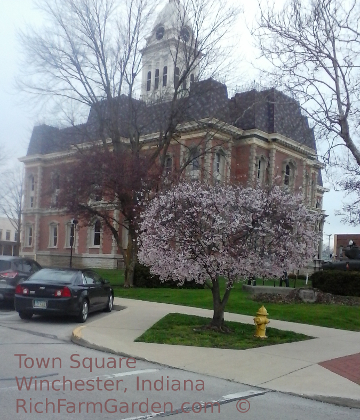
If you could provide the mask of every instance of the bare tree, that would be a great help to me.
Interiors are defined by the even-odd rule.
[[[360,102],[359,90],[360,48],[360,4],[358,0],[339,1],[335,0],[289,0],[281,10],[276,10],[274,5],[260,3],[260,16],[253,33],[263,58],[272,64],[265,71],[271,82],[298,100],[304,112],[314,124],[317,138],[327,141],[324,161],[330,167],[340,167],[343,174],[357,175],[354,169],[360,166],[359,124]]]
[[[6,216],[17,234],[16,237],[16,242],[17,256],[20,249],[20,235],[22,224],[22,209],[24,186],[24,175],[22,167],[18,167],[6,172],[2,177],[2,186],[0,200],[0,212]]]
[[[182,70],[175,82],[171,95],[160,95],[146,103],[138,99],[142,66],[142,49],[145,45],[145,38],[150,31],[149,24],[158,4],[157,0],[127,0],[119,3],[114,0],[39,0],[38,4],[46,16],[46,28],[30,29],[20,36],[25,58],[24,73],[19,82],[21,89],[27,93],[34,94],[42,101],[47,100],[63,112],[63,118],[74,126],[83,141],[101,141],[103,148],[122,154],[126,147],[131,155],[130,161],[136,161],[142,152],[144,135],[156,132],[157,136],[151,140],[154,147],[146,153],[148,174],[152,176],[155,167],[164,168],[167,153],[171,140],[181,141],[178,132],[179,124],[184,121],[189,105],[185,83],[196,67],[201,69],[199,76],[209,77],[218,73],[220,66],[225,64],[223,42],[240,10],[236,7],[228,6],[226,0],[185,0],[181,3],[177,0],[169,0],[178,7],[173,18],[178,20],[180,29],[191,22],[192,32],[178,31],[178,36],[170,42],[171,54],[175,69],[178,65]],[[118,193],[117,210],[123,213],[129,234],[129,244],[124,255],[126,270],[126,284],[131,286],[137,250],[135,225],[131,214],[124,211]],[[97,206],[84,202],[77,208],[80,213],[101,217]],[[125,190],[134,204],[137,199],[137,193],[126,186]],[[91,109],[87,123],[79,125],[79,117]],[[72,144],[75,140],[71,137],[66,141]],[[102,217],[105,223],[112,218]],[[114,207],[108,210],[114,212]]]

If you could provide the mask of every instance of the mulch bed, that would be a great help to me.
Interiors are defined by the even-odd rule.
[[[263,293],[257,294],[253,296],[253,300],[256,301],[271,303],[282,303],[286,304],[299,303],[304,303],[299,295],[300,289],[293,289],[289,294],[285,296],[278,294],[273,294]],[[317,292],[317,297],[315,303],[322,304],[334,304],[352,306],[360,306],[360,297],[351,297],[345,296],[333,295],[329,293],[325,293],[317,289],[312,289]]]

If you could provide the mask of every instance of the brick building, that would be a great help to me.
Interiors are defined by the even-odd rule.
[[[324,191],[313,132],[295,100],[274,89],[244,91],[229,97],[227,86],[212,79],[198,81],[198,75],[195,70],[183,84],[183,92],[179,101],[182,112],[177,119],[177,135],[171,142],[167,152],[165,169],[168,174],[190,161],[184,172],[184,177],[212,182],[230,182],[248,185],[280,183],[292,191],[302,193],[305,203],[316,211],[321,211]],[[78,225],[75,230],[71,220],[77,215],[67,214],[56,208],[56,198],[59,191],[60,165],[69,160],[78,148],[96,140],[96,109],[90,109],[88,120],[80,126],[60,129],[46,125],[34,127],[26,156],[21,159],[25,166],[25,194],[22,248],[22,254],[33,257],[43,265],[68,266],[71,239],[74,235],[74,265],[93,267],[116,267],[122,264],[122,255],[112,237],[104,231],[100,220],[95,220],[91,226]],[[173,17],[175,2],[171,0],[158,17],[143,52],[143,68],[141,100],[131,99],[132,116],[129,115],[129,99],[124,95],[117,98],[119,113],[118,117],[120,136],[127,143],[129,121],[135,113],[137,127],[141,127],[140,139],[144,144],[144,149],[153,148],[158,138],[161,122],[168,119],[172,93],[183,68],[173,63],[171,51],[173,37],[176,30]],[[188,25],[181,33],[185,43],[191,29]],[[122,228],[123,248],[127,247],[127,230]],[[205,143],[209,152],[204,154]],[[103,101],[105,111],[108,103]],[[162,101],[156,101],[160,94]]]
[[[345,248],[349,246],[349,243],[351,239],[358,247],[360,244],[360,234],[335,234],[334,237],[334,259],[337,260],[347,260],[348,258],[346,257],[344,252]]]

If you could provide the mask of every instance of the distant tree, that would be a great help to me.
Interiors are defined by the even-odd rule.
[[[280,10],[270,3],[266,5],[260,1],[260,16],[257,24],[252,31],[261,52],[261,56],[271,64],[264,69],[263,76],[267,75],[271,82],[298,100],[304,112],[315,125],[315,131],[325,150],[324,160],[329,169],[335,167],[341,169],[334,172],[334,182],[349,192],[358,190],[356,186],[359,175],[360,159],[359,127],[360,99],[359,93],[360,59],[360,2],[356,0],[313,0],[289,0]],[[359,200],[349,206],[354,211],[354,205],[359,216]],[[356,223],[360,222],[359,217],[355,217]]]
[[[124,143],[129,151],[125,153],[133,163],[138,160],[144,145],[142,137],[149,132],[149,127],[154,126],[152,133],[158,133],[157,137],[152,139],[154,147],[146,154],[148,175],[159,165],[164,168],[170,142],[175,138],[181,143],[178,127],[188,107],[187,101],[182,100],[189,90],[189,83],[185,86],[195,68],[200,68],[203,75],[209,77],[217,73],[226,61],[224,57],[226,49],[220,44],[232,27],[239,8],[227,5],[227,1],[211,0],[170,0],[177,8],[173,19],[177,21],[180,29],[190,20],[193,30],[191,36],[180,31],[171,46],[171,56],[175,66],[183,69],[174,86],[174,92],[170,98],[159,97],[155,100],[157,105],[147,110],[144,102],[136,99],[140,85],[142,49],[149,32],[149,23],[159,2],[155,0],[130,0],[119,2],[112,0],[38,0],[39,7],[46,15],[45,27],[40,29],[30,29],[20,36],[25,60],[19,84],[22,90],[36,96],[42,102],[48,99],[57,105],[57,110],[61,110],[63,118],[77,130],[76,137],[93,143],[100,142],[103,148],[118,154],[124,153]],[[89,214],[101,218],[114,234],[116,229],[110,228],[108,221],[117,213],[122,213],[128,226],[129,242],[133,247],[124,258],[126,268],[125,285],[132,286],[137,244],[132,212],[125,212],[119,197],[131,197],[135,207],[138,190],[131,190],[132,181],[120,194],[118,187],[110,194],[104,194],[103,198],[111,196],[118,200],[101,211],[88,199],[78,203],[78,216],[89,220]],[[73,172],[67,171],[68,185],[76,184],[85,154],[72,137],[65,140],[79,148],[79,167]],[[89,124],[77,124],[78,119],[90,110]],[[203,154],[211,147],[208,135],[203,137],[206,141]],[[93,167],[103,167],[101,152],[99,160]],[[138,117],[145,114],[147,118],[145,123]],[[199,122],[199,127],[206,130],[203,124]],[[124,94],[127,99],[124,107]],[[75,207],[70,204],[69,211]],[[117,161],[123,161],[120,155]],[[166,109],[161,105],[166,102]],[[87,191],[93,187],[89,184]],[[98,151],[97,144],[94,151]]]
[[[139,261],[150,267],[151,273],[158,275],[164,281],[175,281],[179,284],[193,280],[198,283],[208,285],[212,290],[214,312],[211,327],[222,329],[224,321],[224,311],[234,282],[253,276],[279,276],[285,270],[290,271],[302,266],[315,255],[319,237],[315,230],[321,216],[307,209],[300,196],[291,195],[276,186],[269,190],[220,185],[210,186],[197,183],[183,183],[160,195],[152,200],[141,216]],[[221,298],[219,278],[224,277],[226,281],[226,291]]]
[[[17,244],[17,256],[20,249],[20,236],[22,224],[22,208],[24,188],[24,176],[22,168],[20,167],[7,171],[2,176],[2,184],[0,196],[0,212],[6,216],[18,235],[16,240]]]

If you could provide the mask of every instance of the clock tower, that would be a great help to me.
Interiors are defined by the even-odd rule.
[[[188,94],[191,83],[197,80],[198,76],[198,59],[195,47],[195,39],[190,20],[186,12],[185,8],[181,5],[179,0],[170,0],[157,17],[152,30],[146,41],[146,46],[142,51],[142,77],[141,98],[147,102],[151,102],[161,100],[170,100],[174,94],[176,86],[178,89],[178,96],[184,96]],[[186,73],[186,78],[182,77]]]

